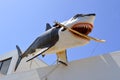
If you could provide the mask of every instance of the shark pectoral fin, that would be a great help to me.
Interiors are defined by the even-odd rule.
[[[42,48],[39,52],[35,53],[34,56],[26,61],[27,62],[37,57],[49,49],[51,47],[45,47],[47,48]]]
[[[66,50],[61,51],[56,53],[57,54],[58,62],[59,62],[67,66],[67,61],[68,63],[67,58]]]

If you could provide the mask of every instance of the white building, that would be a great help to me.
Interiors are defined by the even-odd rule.
[[[16,71],[14,71],[15,69],[16,63],[18,59],[18,54],[16,50],[5,54],[2,56],[0,56],[0,77],[3,76],[7,76],[9,74],[20,72],[26,71],[37,68],[48,66],[48,65],[41,60],[40,60],[36,58],[34,60],[27,62],[25,61],[29,58],[23,58],[21,62]],[[29,57],[30,59],[30,56]]]
[[[7,53],[6,55],[0,57],[0,80],[120,80],[120,51],[116,52],[113,52],[109,54],[106,54],[94,57],[83,59],[75,61],[68,63],[68,66],[65,66],[61,64],[50,66],[49,66],[41,60],[37,59],[35,59],[31,62],[26,62],[27,58],[24,58],[21,62],[17,70],[14,73],[14,70],[16,63],[18,57],[17,57],[18,55],[16,51],[12,51],[14,52]]]

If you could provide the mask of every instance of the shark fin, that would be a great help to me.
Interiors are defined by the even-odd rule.
[[[48,23],[46,23],[46,31],[52,28],[50,24]]]
[[[67,65],[67,61],[68,63],[67,58],[66,50],[62,50],[64,51],[57,52],[57,54],[58,62],[59,62],[65,65],[66,67]]]
[[[27,62],[31,60],[32,60],[40,55],[44,55],[43,58],[45,55],[41,53],[43,53],[49,49],[51,47],[47,47],[42,49],[38,52],[36,53],[35,54],[32,58],[31,58],[26,61]]]

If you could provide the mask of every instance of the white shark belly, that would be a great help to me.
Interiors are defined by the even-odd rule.
[[[43,54],[47,54],[54,53],[67,49],[68,48],[70,48],[78,46],[82,46],[90,42],[88,41],[90,40],[88,40],[78,37],[75,36],[67,30],[67,31],[59,33],[59,39],[57,43],[47,51]]]

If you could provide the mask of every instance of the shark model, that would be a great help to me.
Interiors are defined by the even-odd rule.
[[[51,26],[48,22],[46,25],[46,32],[44,33],[35,40],[28,48],[23,54],[18,46],[16,46],[19,56],[15,69],[16,70],[22,58],[26,57],[30,55],[34,55],[33,56],[32,58],[27,61],[29,61],[40,55],[45,56],[43,55],[54,53],[56,53],[59,62],[65,65],[67,65],[68,60],[67,62],[66,49],[69,48],[70,48],[78,46],[82,46],[89,43],[91,39],[88,37],[84,37],[89,35],[88,34],[92,31],[93,27],[94,20],[95,18],[95,14],[76,14],[76,15],[68,20],[61,23],[60,24],[56,22],[55,25]],[[84,35],[85,36],[79,35],[79,34],[79,33]],[[74,32],[75,30],[76,32],[76,33]],[[63,27],[64,26],[66,27]]]

